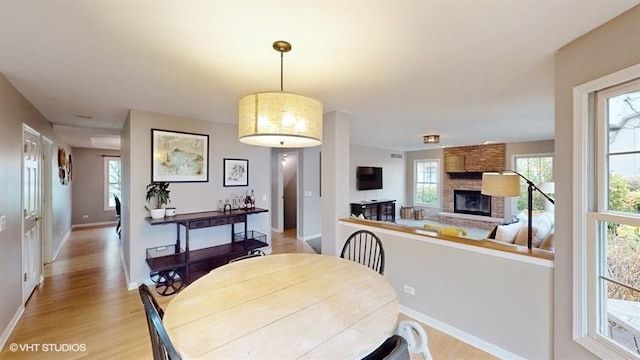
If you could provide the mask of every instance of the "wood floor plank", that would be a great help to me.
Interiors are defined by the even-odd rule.
[[[127,291],[120,256],[120,242],[113,227],[77,229],[73,231],[54,263],[45,266],[45,279],[36,289],[28,302],[24,313],[0,354],[0,359],[54,359],[151,359],[152,355],[147,326],[141,301],[137,291]],[[428,333],[431,352],[435,359],[495,359],[489,355],[441,332],[424,326]],[[272,253],[314,253],[313,249],[304,241],[297,240],[294,229],[272,235]],[[165,308],[172,297],[155,296],[160,305]],[[23,349],[11,352],[11,344],[16,344]],[[408,318],[401,314],[401,319]]]

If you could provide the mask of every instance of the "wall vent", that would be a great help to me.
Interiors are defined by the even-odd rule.
[[[400,159],[404,158],[403,157],[403,155],[401,154],[393,154],[392,152],[391,157],[391,158]]]

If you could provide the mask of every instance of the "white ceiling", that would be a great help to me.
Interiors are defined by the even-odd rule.
[[[90,1],[0,0],[0,71],[55,127],[56,131],[74,147],[117,147],[119,131],[130,108],[237,124],[237,100],[247,93],[280,89],[280,56],[270,45],[281,38],[292,43],[294,49],[284,56],[284,90],[314,97],[323,103],[325,112],[336,110],[351,114],[351,143],[401,151],[435,148],[422,143],[422,134],[440,133],[441,145],[460,146],[492,141],[507,142],[552,139],[554,130],[553,58],[555,50],[638,4],[640,0],[480,0],[366,1],[362,0],[322,1]]]

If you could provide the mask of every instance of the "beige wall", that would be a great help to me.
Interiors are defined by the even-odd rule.
[[[573,149],[572,132],[573,101],[572,92],[574,87],[633,65],[640,63],[640,6],[636,6],[620,16],[565,46],[557,52],[555,63],[555,131],[556,137],[555,141],[556,223],[555,231],[556,243],[555,251],[556,267],[554,279],[554,354],[556,359],[587,359],[596,357],[572,340],[572,294],[573,258],[572,245],[573,235],[572,231],[574,212],[572,206]]]
[[[550,359],[553,350],[551,337],[552,315],[553,262],[460,244],[434,238],[345,222],[340,222],[341,235],[335,246],[340,249],[350,234],[360,229],[372,230],[382,241],[385,254],[385,276],[396,290],[401,306],[411,311],[407,314],[501,358]],[[404,293],[404,285],[414,287],[415,295]]]
[[[270,149],[265,147],[251,146],[238,142],[236,125],[201,120],[136,110],[131,110],[122,132],[123,190],[122,212],[123,216],[122,249],[130,288],[136,287],[143,281],[149,278],[149,269],[145,261],[146,249],[175,243],[176,229],[175,225],[161,226],[150,226],[144,219],[149,215],[145,208],[145,188],[151,181],[151,128],[209,135],[209,182],[171,183],[169,187],[171,199],[171,205],[177,207],[177,213],[217,210],[218,200],[228,199],[235,194],[244,194],[247,189],[254,189],[257,207],[270,209]],[[249,159],[249,187],[223,187],[222,175],[223,158]],[[189,232],[191,250],[230,242],[231,226],[218,226]],[[249,215],[249,230],[255,230],[265,234],[270,238],[271,223],[269,214]],[[236,232],[242,231],[236,228]]]
[[[72,225],[112,222],[116,222],[116,215],[115,210],[104,210],[104,155],[115,156],[120,156],[120,150],[114,150],[92,149],[82,148],[73,148],[73,187],[72,196],[73,200],[72,205]]]
[[[23,122],[53,142],[52,149],[52,164],[43,164],[55,167],[53,173],[57,175],[57,147],[64,147],[67,153],[71,153],[71,149],[54,134],[50,123],[13,86],[4,76],[0,74],[0,216],[6,216],[6,229],[0,233],[0,272],[3,278],[0,300],[0,345],[5,341],[12,323],[16,320],[22,306],[22,248],[21,244],[22,222],[21,184],[22,180],[22,130]],[[54,252],[59,249],[70,230],[71,206],[71,189],[74,184],[62,186],[54,175],[53,177],[43,181],[50,181],[52,190],[52,232],[51,247]]]

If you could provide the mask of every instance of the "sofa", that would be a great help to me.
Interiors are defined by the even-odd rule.
[[[516,215],[512,222],[507,223],[496,226],[490,233],[487,240],[502,243],[504,243],[527,247],[528,235],[528,212],[525,210]],[[554,233],[554,214],[551,212],[534,212],[532,220],[532,247],[554,252],[554,243],[553,239]]]

